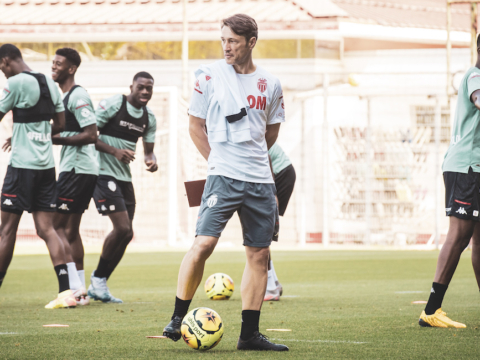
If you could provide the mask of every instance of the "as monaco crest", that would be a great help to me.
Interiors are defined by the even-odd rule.
[[[267,87],[267,80],[265,79],[259,79],[257,83],[257,86],[260,92],[264,93]]]

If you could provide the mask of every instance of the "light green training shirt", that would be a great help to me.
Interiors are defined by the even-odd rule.
[[[466,73],[461,82],[458,93],[458,97],[450,145],[445,156],[442,168],[444,172],[452,172],[467,173],[471,166],[474,172],[480,172],[480,111],[475,107],[470,98],[473,92],[480,89],[480,69],[472,66]]]
[[[49,121],[44,121],[29,123],[13,123],[13,132],[11,141],[12,149],[9,165],[16,168],[32,169],[39,170],[52,168],[55,166],[52,149],[51,132],[51,128],[50,119],[44,119]],[[21,73],[9,78],[5,87],[0,97],[0,112],[6,113],[15,108],[30,108],[36,105],[40,97],[40,87],[36,78],[27,74]],[[55,109],[55,113],[64,112],[64,107],[61,95],[54,81],[50,78],[46,77],[47,83]]]
[[[271,159],[273,171],[275,175],[276,175],[288,166],[292,164],[290,160],[278,144],[277,141],[268,151]]]
[[[112,155],[98,151],[99,174],[111,176],[120,181],[132,182],[130,166],[118,160]],[[96,112],[97,126],[100,130],[112,119],[113,119],[120,109],[123,99],[122,95],[115,95],[100,102]],[[136,143],[107,135],[100,134],[99,139],[110,146],[120,149],[136,150]],[[155,143],[156,119],[152,111],[147,106],[148,116],[148,125],[143,136],[143,140],[148,143]],[[130,115],[136,118],[143,116],[143,109],[138,109],[133,106],[127,101],[127,110]]]
[[[61,151],[60,168],[60,172],[70,172],[73,168],[76,174],[84,174],[99,175],[99,169],[97,156],[95,148],[95,144],[87,144],[89,145],[75,146],[63,145]],[[96,123],[95,113],[91,99],[89,95],[85,89],[81,87],[76,87],[70,95],[67,106],[69,111],[74,114],[79,126],[82,128]],[[60,134],[63,138],[80,134],[76,131],[65,131]],[[69,94],[65,93],[63,99]]]

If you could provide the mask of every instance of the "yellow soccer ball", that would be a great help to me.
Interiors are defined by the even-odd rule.
[[[224,329],[222,320],[218,314],[218,313],[211,309],[202,307],[201,308],[197,308],[189,312],[184,318],[182,322],[181,329],[182,337],[187,344],[187,345],[196,350],[208,350],[214,348],[221,340],[223,335]]]
[[[221,273],[215,273],[208,278],[205,284],[205,291],[208,297],[212,300],[228,300],[232,296],[234,289],[234,283],[231,277],[225,274]]]

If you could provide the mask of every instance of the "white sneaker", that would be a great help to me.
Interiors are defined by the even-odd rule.
[[[279,290],[280,296],[284,295],[283,294],[283,288],[281,284],[280,284],[278,280],[275,280],[276,285],[278,290]]]
[[[267,289],[265,294],[264,301],[279,301],[280,299],[280,291],[278,287],[277,288],[273,290],[269,290]]]
[[[101,301],[105,303],[124,303],[121,299],[116,298],[111,294],[107,285],[107,278],[99,278],[94,276],[94,272],[92,272],[91,279],[90,277],[91,283],[88,289],[88,295],[91,299]]]
[[[72,291],[76,300],[77,305],[89,305],[90,303],[89,297],[88,297],[86,289],[82,286],[80,289]]]

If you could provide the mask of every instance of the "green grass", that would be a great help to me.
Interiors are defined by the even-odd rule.
[[[298,297],[285,297],[279,302],[264,304],[260,325],[261,331],[270,328],[290,328],[293,332],[265,334],[288,345],[291,352],[279,354],[235,351],[240,328],[241,300],[239,291],[245,256],[237,252],[221,252],[214,254],[207,264],[205,276],[215,272],[226,272],[236,281],[237,289],[231,300],[214,302],[207,299],[201,287],[194,300],[191,307],[206,306],[216,309],[224,321],[225,333],[222,341],[214,350],[202,353],[192,350],[181,340],[176,343],[168,340],[146,339],[146,335],[160,335],[173,310],[177,273],[183,253],[127,254],[109,282],[113,294],[126,302],[121,305],[94,303],[89,306],[70,310],[46,310],[42,307],[56,294],[56,279],[48,256],[15,256],[0,292],[0,359],[39,359],[138,358],[187,359],[199,358],[228,359],[320,359],[472,359],[480,357],[480,297],[470,262],[470,250],[464,254],[446,296],[443,307],[454,319],[467,323],[467,330],[420,328],[417,322],[424,305],[412,305],[413,300],[427,300],[436,262],[437,252],[380,252],[328,251],[324,252],[275,252],[273,256],[278,276],[284,287],[284,295]],[[98,255],[88,255],[86,259],[86,269],[89,274],[98,260]],[[43,328],[42,324],[70,324],[69,328]]]

